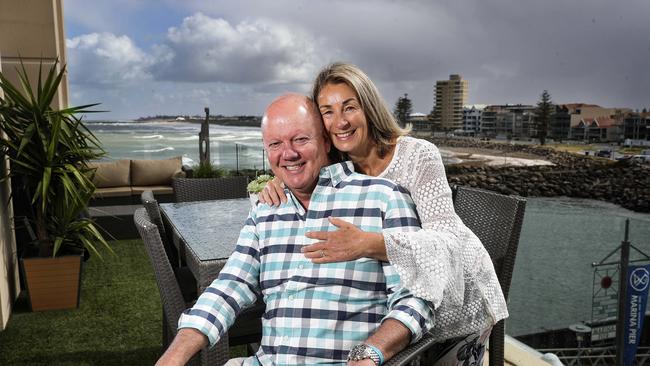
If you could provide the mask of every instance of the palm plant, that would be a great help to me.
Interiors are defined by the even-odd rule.
[[[86,163],[102,156],[104,152],[95,136],[87,129],[77,115],[81,113],[88,113],[95,104],[53,110],[51,105],[65,72],[65,65],[57,72],[58,60],[48,71],[46,77],[42,78],[42,64],[40,65],[38,81],[34,90],[23,65],[17,70],[21,89],[14,85],[0,71],[0,87],[5,94],[0,99],[0,133],[0,155],[9,157],[10,167],[8,176],[17,179],[20,187],[31,201],[31,214],[29,219],[36,229],[38,257],[56,256],[73,248],[86,248],[97,254],[97,243],[110,248],[92,219],[85,215],[87,204],[95,189],[92,179],[94,172]]]

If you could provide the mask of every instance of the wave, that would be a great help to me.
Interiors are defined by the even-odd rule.
[[[131,136],[135,139],[163,139],[164,137],[164,136],[159,134],[155,134],[155,135],[133,136]]]
[[[171,151],[175,150],[174,147],[163,147],[165,148],[157,149],[139,150],[134,150],[131,152],[138,153],[153,153],[167,151]]]
[[[171,141],[188,141],[199,140],[199,136],[197,135],[192,135],[194,136],[178,137],[167,137],[164,139]]]

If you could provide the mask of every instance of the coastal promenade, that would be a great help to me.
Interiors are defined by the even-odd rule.
[[[594,199],[614,203],[631,210],[639,212],[650,212],[650,164],[642,164],[631,162],[619,161],[558,151],[548,147],[482,141],[474,139],[442,138],[428,138],[442,150],[446,148],[456,149],[461,148],[483,155],[491,155],[504,159],[505,165],[490,165],[483,162],[468,162],[446,166],[448,180],[451,185],[466,185],[495,191],[505,194],[514,194],[533,197],[550,197],[561,196]],[[508,156],[515,158],[522,155],[530,159],[539,159],[554,163],[550,165],[530,165],[520,164],[516,166],[507,163]]]

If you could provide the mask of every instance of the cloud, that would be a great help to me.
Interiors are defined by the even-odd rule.
[[[151,78],[148,68],[152,63],[151,57],[136,46],[128,36],[117,36],[111,33],[92,33],[79,36],[66,40],[66,44],[68,52],[69,68],[74,70],[70,77],[72,83],[97,87],[106,86],[125,86]]]
[[[157,78],[165,80],[197,82],[217,82],[251,84],[256,83],[296,83],[310,81],[318,67],[323,63],[318,53],[318,41],[304,30],[265,19],[246,20],[234,25],[222,18],[212,18],[201,13],[197,13],[184,19],[181,26],[169,28],[165,43],[156,47],[154,52],[157,63],[152,67],[152,71]]]

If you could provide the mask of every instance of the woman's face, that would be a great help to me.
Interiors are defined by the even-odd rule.
[[[370,145],[368,133],[368,124],[365,115],[358,98],[354,90],[344,83],[328,83],[323,87],[318,95],[317,101],[324,123],[326,129],[334,145],[339,151],[344,152],[352,156],[365,156]]]

